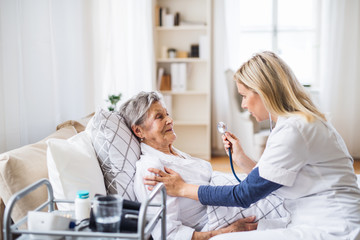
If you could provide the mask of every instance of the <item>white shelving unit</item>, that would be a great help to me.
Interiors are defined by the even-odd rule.
[[[186,80],[186,89],[179,91],[173,89],[168,91],[161,91],[165,98],[169,100],[167,104],[175,125],[174,129],[177,135],[177,139],[174,146],[183,151],[200,158],[210,160],[211,154],[211,125],[211,60],[212,56],[211,51],[211,37],[212,25],[211,21],[212,9],[212,0],[153,0],[154,11],[158,11],[158,8],[166,8],[167,14],[175,14],[177,11],[180,15],[180,24],[177,26],[157,26],[156,19],[154,21],[153,33],[154,33],[155,70],[158,80],[158,72],[159,68],[163,68],[167,74],[171,74],[171,65],[177,63],[185,63],[187,71]],[[168,49],[172,48],[182,52],[187,51],[190,57],[191,47],[194,44],[199,44],[199,51],[202,51],[199,57],[176,58],[170,58],[164,55],[164,49]],[[155,89],[159,84],[154,82]],[[160,14],[154,14],[155,18],[159,15]]]

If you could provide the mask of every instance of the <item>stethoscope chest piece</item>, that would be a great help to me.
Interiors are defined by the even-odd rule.
[[[219,122],[218,121],[217,128],[219,132],[219,133],[224,134],[225,134],[226,130],[227,132],[227,127],[225,123],[223,122]]]

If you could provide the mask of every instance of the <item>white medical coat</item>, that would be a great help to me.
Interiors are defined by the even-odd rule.
[[[334,128],[329,123],[319,120],[309,124],[301,116],[285,118],[279,117],[275,127],[269,137],[264,152],[257,165],[260,176],[268,180],[284,185],[273,193],[284,198],[284,207],[291,213],[288,218],[282,219],[283,224],[278,224],[284,229],[273,229],[274,224],[268,223],[260,220],[257,231],[221,235],[213,238],[214,240],[225,239],[322,239],[360,239],[360,194],[353,168],[353,160],[348,151],[343,140]]]
[[[165,154],[141,142],[141,156],[136,165],[136,171],[134,185],[135,194],[139,201],[144,201],[150,193],[145,187],[143,183],[143,177],[151,174],[148,170],[148,168],[157,168],[164,171],[164,166],[165,166],[179,173],[184,180],[188,183],[200,185],[208,185],[210,181],[212,173],[212,169],[210,163],[204,160],[193,157],[174,148],[175,151],[183,157],[172,156]],[[194,231],[200,231],[207,222],[206,207],[202,205],[199,201],[192,200],[187,198],[183,198],[167,196],[167,215],[166,219],[167,239],[171,239],[178,240],[191,239]],[[157,224],[152,233],[154,240],[160,239],[161,233],[160,223]],[[158,200],[160,203],[160,196],[158,196]]]

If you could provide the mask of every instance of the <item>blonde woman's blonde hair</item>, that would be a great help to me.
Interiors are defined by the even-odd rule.
[[[243,64],[235,74],[234,77],[237,82],[244,85],[247,88],[259,94],[266,108],[269,112],[278,116],[285,116],[301,115],[309,122],[311,122],[318,118],[326,121],[324,114],[319,111],[315,106],[304,88],[299,82],[288,65],[274,53],[266,51],[256,54],[249,60]]]

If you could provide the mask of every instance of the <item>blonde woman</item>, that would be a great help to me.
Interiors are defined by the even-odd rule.
[[[176,172],[168,168],[163,171],[156,169],[149,170],[157,175],[145,177],[146,182],[150,187],[158,182],[164,182],[169,195],[189,198],[199,200],[204,205],[231,206],[247,207],[261,199],[268,197],[271,192],[284,199],[284,206],[289,212],[289,217],[270,221],[259,221],[257,231],[220,235],[212,239],[360,239],[360,194],[353,168],[353,160],[348,151],[342,138],[313,103],[286,63],[275,54],[271,52],[263,52],[255,55],[240,67],[234,76],[239,93],[243,96],[242,107],[246,109],[259,121],[270,119],[275,124],[269,137],[263,154],[257,164],[246,156],[237,138],[229,132],[225,133],[223,139],[225,150],[231,147],[233,160],[242,168],[248,172],[248,177],[238,185],[232,186],[201,186],[185,183]]]

